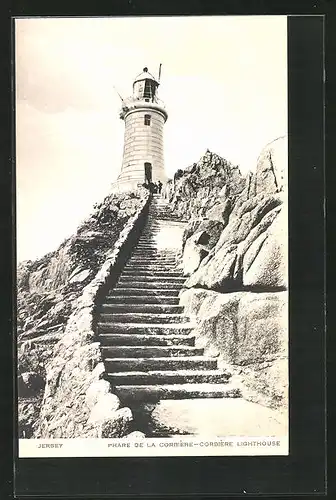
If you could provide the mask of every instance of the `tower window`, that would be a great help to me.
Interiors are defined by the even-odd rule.
[[[151,116],[147,114],[144,117],[144,125],[146,125],[150,126],[151,122]]]
[[[151,98],[153,94],[153,91],[152,86],[149,80],[146,80],[145,83],[144,94],[144,98]]]

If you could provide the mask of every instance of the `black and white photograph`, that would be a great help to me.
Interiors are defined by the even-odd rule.
[[[257,16],[145,17],[31,17],[15,19],[15,104],[16,140],[17,380],[19,457],[87,457],[288,455],[288,350],[288,180],[287,15]]]

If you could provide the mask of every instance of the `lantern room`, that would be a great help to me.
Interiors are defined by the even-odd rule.
[[[138,75],[135,80],[133,84],[133,95],[134,99],[143,100],[147,102],[154,102],[156,97],[157,91],[159,84],[151,73],[148,72],[148,67],[143,68],[143,72]]]

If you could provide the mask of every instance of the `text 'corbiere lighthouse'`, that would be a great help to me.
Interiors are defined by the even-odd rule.
[[[164,105],[157,95],[160,78],[160,73],[157,81],[149,72],[146,66],[133,82],[133,95],[126,99],[122,99],[122,107],[119,117],[125,121],[124,143],[123,158],[121,171],[114,186],[120,191],[128,191],[133,190],[142,185],[158,181],[165,182],[167,178],[164,168],[163,128],[168,116]]]

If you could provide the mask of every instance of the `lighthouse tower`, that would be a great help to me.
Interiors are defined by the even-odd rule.
[[[167,179],[164,168],[163,128],[168,116],[163,103],[157,96],[159,83],[148,71],[146,66],[133,82],[133,96],[122,100],[122,108],[120,112],[120,118],[124,120],[125,124],[123,158],[121,171],[115,184],[118,191],[128,191],[136,189],[140,185],[159,181],[163,182]]]

